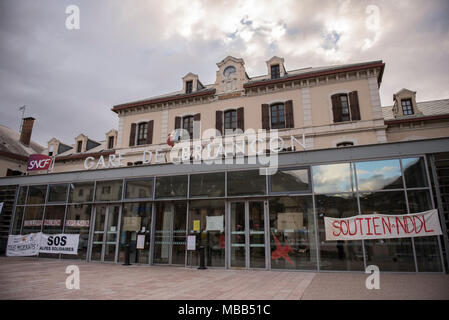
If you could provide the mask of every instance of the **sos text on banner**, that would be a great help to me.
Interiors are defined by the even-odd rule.
[[[326,241],[341,240],[383,239],[394,238],[417,237],[438,235],[442,235],[437,209],[427,211],[418,213],[401,215],[386,215],[376,214],[355,216],[347,218],[336,218],[324,217],[326,237]]]
[[[9,235],[6,256],[34,256],[40,253],[53,253],[72,254],[76,255],[78,250],[79,234],[56,234],[48,235],[39,232],[25,235]]]

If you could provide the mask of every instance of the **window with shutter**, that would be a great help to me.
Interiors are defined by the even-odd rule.
[[[349,98],[351,115],[351,119],[352,121],[361,120],[360,110],[359,106],[358,95],[357,91],[354,91],[349,93]]]
[[[216,130],[220,132],[221,136],[223,133],[223,112],[219,110],[217,110],[216,113]]]
[[[283,102],[278,104],[274,104],[270,106],[271,124],[271,129],[279,129],[284,128],[286,127],[285,116],[285,111]]]
[[[237,128],[243,131],[244,131],[244,109],[245,108],[241,107],[237,109]]]
[[[153,134],[154,120],[150,120],[148,123],[148,131],[146,140],[146,144],[152,144],[153,142]]]
[[[148,122],[143,122],[145,123],[141,123],[138,125],[137,138],[137,145],[142,145],[147,143],[148,127]]]
[[[289,100],[285,102],[285,110],[286,124],[286,128],[294,128],[294,120],[293,109],[293,105],[292,100]]]
[[[360,120],[361,118],[360,114],[360,110],[357,90],[349,93],[341,93],[332,95],[331,99],[332,101],[332,111],[333,109],[334,122],[353,121]]]
[[[184,116],[182,120],[182,129],[186,130],[189,135],[189,137],[183,137],[183,139],[189,139],[193,137],[193,125],[194,117],[192,116]]]
[[[234,131],[237,127],[237,111],[235,110],[228,110],[224,112],[224,130],[226,134],[227,130],[230,130]]]

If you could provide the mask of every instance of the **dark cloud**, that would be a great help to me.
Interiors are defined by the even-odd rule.
[[[197,73],[204,84],[214,83],[216,63],[228,55],[244,58],[250,77],[266,73],[265,61],[273,55],[283,56],[288,69],[383,59],[387,64],[381,89],[382,105],[389,105],[392,101],[392,94],[403,87],[418,91],[418,100],[449,98],[448,76],[449,72],[449,3],[445,1],[311,1],[174,1],[64,0],[2,0],[0,7],[0,123],[18,129],[18,107],[28,105],[27,113],[37,118],[33,138],[44,145],[54,136],[69,144],[81,131],[94,139],[101,140],[109,129],[118,127],[117,116],[109,110],[113,105],[181,89],[181,78],[189,72]],[[81,30],[66,30],[65,25],[65,7],[72,4],[79,5],[81,17]],[[372,4],[379,9],[380,22],[378,28],[366,29],[367,6]]]

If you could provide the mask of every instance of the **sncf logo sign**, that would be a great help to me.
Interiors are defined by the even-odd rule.
[[[34,155],[30,155],[28,162],[27,169],[27,171],[46,170],[48,170],[51,164],[52,159],[50,156],[38,154],[32,154]]]

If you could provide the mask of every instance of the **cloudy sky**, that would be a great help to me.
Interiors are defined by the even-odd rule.
[[[382,105],[391,105],[393,93],[404,87],[417,91],[417,101],[449,98],[449,0],[418,1],[333,1],[306,0],[266,1],[258,0],[230,1],[166,0],[162,1],[112,0],[78,1],[74,0],[0,0],[0,123],[17,130],[19,126],[19,106],[27,105],[27,115],[37,117],[32,139],[44,145],[54,136],[71,145],[78,133],[85,133],[93,139],[102,140],[109,129],[118,127],[118,118],[110,109],[113,105],[179,90],[182,86],[181,78],[189,72],[197,73],[204,84],[215,82],[216,63],[228,55],[244,58],[249,77],[267,73],[265,61],[274,55],[285,57],[286,70],[376,60],[383,60],[386,64],[381,91]],[[70,5],[78,5],[80,12],[80,30],[66,29],[66,8]]]

